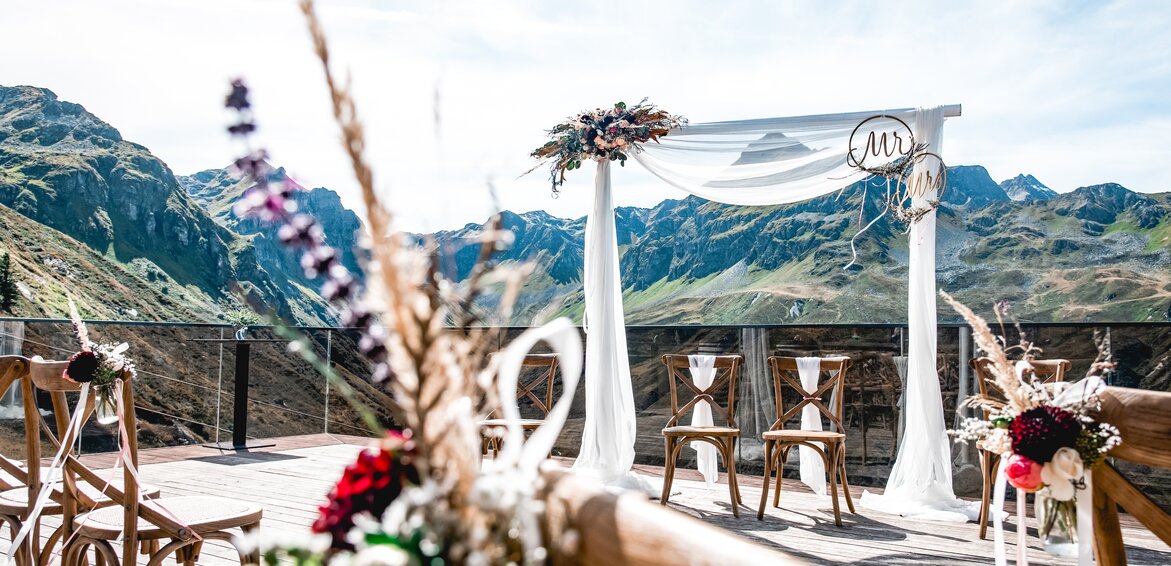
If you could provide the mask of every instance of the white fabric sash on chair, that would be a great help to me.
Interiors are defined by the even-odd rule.
[[[800,480],[818,494],[826,496],[825,466],[821,457],[814,449],[804,446],[799,446]],[[801,383],[803,389],[810,393],[817,391],[820,374],[821,358],[817,357],[802,357],[797,359],[798,372]],[[821,415],[817,407],[812,404],[807,404],[802,408],[801,417],[801,429],[808,431],[823,431]]]
[[[707,487],[713,486],[718,479],[717,456],[716,447],[706,441],[690,442],[690,447],[696,451],[697,469],[704,478]],[[695,387],[701,391],[706,390],[714,382],[716,357],[711,355],[688,355],[689,368]],[[694,406],[691,425],[695,427],[704,427],[713,426],[712,408],[707,401],[700,401]]]

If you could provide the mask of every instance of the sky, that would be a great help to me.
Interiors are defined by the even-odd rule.
[[[534,164],[527,154],[545,141],[544,131],[579,110],[645,98],[694,122],[962,104],[963,116],[947,120],[942,151],[949,165],[983,164],[997,182],[1027,172],[1058,192],[1111,181],[1141,192],[1171,191],[1166,135],[1171,129],[1171,6],[1165,2],[999,2],[593,1],[589,2],[321,0],[318,8],[331,42],[336,69],[350,75],[360,114],[366,125],[377,188],[395,212],[400,228],[430,232],[484,220],[497,206],[517,211],[543,209],[563,218],[585,216],[590,206],[593,179],[588,170],[573,172],[559,199],[552,199],[544,167],[522,177]],[[243,150],[223,132],[232,117],[221,107],[231,78],[242,77],[250,84],[259,125],[258,142],[303,185],[335,188],[352,209],[361,206],[302,15],[294,0],[1,0],[0,27],[5,54],[0,60],[0,85],[28,84],[52,89],[62,99],[77,102],[165,161],[177,175],[227,165]],[[615,204],[646,206],[683,195],[633,165],[614,171]]]

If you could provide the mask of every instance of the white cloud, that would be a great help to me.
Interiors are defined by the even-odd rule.
[[[516,180],[532,164],[526,153],[542,142],[542,131],[577,109],[648,96],[663,107],[697,121],[963,103],[965,116],[947,123],[944,153],[951,164],[985,164],[997,180],[1027,171],[1059,190],[1113,180],[1139,191],[1171,190],[1158,133],[1171,123],[1168,11],[1159,2],[1078,6],[1063,2],[961,3],[651,2],[386,2],[324,1],[320,8],[340,68],[350,68],[381,188],[390,197],[405,229],[430,230],[481,220],[491,208],[484,181],[493,178],[504,206],[515,210],[545,209],[562,216],[583,216],[589,206],[589,172],[574,174],[560,199],[551,200],[542,170]],[[0,84],[31,84],[53,88],[62,98],[80,103],[156,153],[181,174],[226,164],[239,151],[221,131],[229,117],[220,108],[228,77],[245,76],[253,87],[263,141],[276,159],[307,184],[338,189],[351,207],[358,204],[301,16],[293,1],[140,0],[45,2],[18,0],[0,6],[0,35],[11,48],[0,73]],[[615,174],[617,203],[647,205],[679,194],[632,167]],[[438,89],[440,128],[436,131],[434,103]]]

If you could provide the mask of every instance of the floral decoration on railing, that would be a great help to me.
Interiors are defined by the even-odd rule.
[[[616,161],[623,167],[630,153],[641,151],[643,144],[649,141],[656,142],[675,128],[686,125],[687,119],[671,114],[644,100],[629,108],[624,102],[618,102],[611,107],[582,112],[553,127],[548,133],[552,139],[529,154],[541,162],[525,173],[531,172],[547,161],[551,161],[550,170],[553,195],[557,196],[559,187],[565,183],[565,172],[581,168],[584,160],[605,160]]]
[[[972,328],[975,342],[989,360],[989,384],[994,392],[985,397],[977,395],[965,401],[965,405],[981,409],[983,416],[965,418],[958,429],[949,432],[958,440],[975,443],[980,448],[1001,456],[1005,481],[1022,492],[1038,494],[1039,533],[1044,541],[1052,531],[1069,544],[1076,543],[1077,503],[1079,492],[1085,490],[1089,470],[1103,461],[1107,453],[1122,442],[1118,429],[1109,423],[1097,422],[1090,416],[1101,407],[1099,394],[1105,386],[1101,375],[1112,368],[1106,347],[1099,342],[1099,356],[1084,379],[1076,382],[1056,381],[1047,383],[1036,377],[1032,362],[1042,351],[1022,337],[1020,345],[1007,346],[1003,324],[1007,305],[999,302],[994,309],[1002,329],[1000,338],[994,335],[986,321],[942,291],[944,299],[963,316]],[[1010,360],[1010,352],[1020,358]]]
[[[127,380],[137,377],[134,362],[125,354],[130,346],[126,343],[96,343],[90,340],[87,329],[74,302],[70,298],[69,307],[73,330],[79,345],[80,350],[69,358],[63,378],[76,383],[88,383],[96,394],[95,417],[100,424],[112,424],[118,420],[114,387],[118,379]]]

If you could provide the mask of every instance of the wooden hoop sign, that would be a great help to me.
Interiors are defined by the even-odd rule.
[[[848,143],[847,164],[866,173],[894,181],[893,187],[888,184],[888,204],[900,219],[915,220],[936,207],[944,192],[946,185],[946,166],[940,156],[927,150],[926,145],[916,141],[912,130],[907,123],[898,117],[886,114],[878,114],[862,120],[851,133]],[[929,199],[925,205],[907,207],[916,199]],[[928,198],[934,192],[934,198]]]

